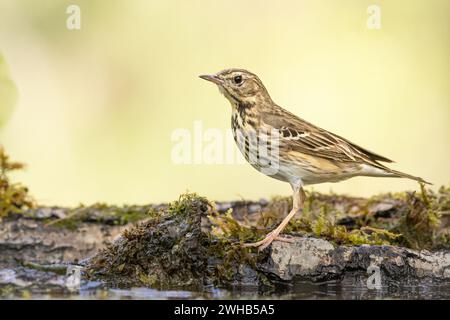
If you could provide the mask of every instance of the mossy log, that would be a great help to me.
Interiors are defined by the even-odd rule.
[[[192,195],[187,195],[174,203],[161,215],[124,232],[121,238],[90,260],[86,270],[89,279],[98,279],[120,286],[149,286],[165,289],[176,287],[193,286],[198,290],[210,285],[235,286],[272,286],[276,283],[302,281],[321,282],[354,280],[355,287],[364,278],[369,278],[368,270],[370,266],[379,268],[381,280],[388,286],[396,282],[406,284],[417,284],[428,283],[450,285],[450,250],[445,248],[432,252],[414,250],[391,245],[364,244],[359,246],[339,245],[335,241],[322,239],[311,236],[293,236],[293,244],[275,241],[268,250],[261,252],[242,247],[242,242],[253,240],[266,232],[264,228],[242,226],[230,214],[217,213],[214,208],[206,199]],[[361,231],[356,239],[379,242],[379,238],[368,235]],[[339,234],[333,240],[352,240],[355,238]],[[372,232],[379,232],[383,237],[387,231],[365,226]],[[206,216],[212,224],[212,231],[204,225]]]

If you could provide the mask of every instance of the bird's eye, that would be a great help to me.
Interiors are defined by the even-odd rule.
[[[243,80],[242,77],[243,76],[237,75],[239,76],[235,76],[233,79],[234,83],[239,84],[241,84]]]

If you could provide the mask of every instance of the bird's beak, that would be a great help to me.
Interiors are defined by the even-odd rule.
[[[218,85],[221,85],[223,82],[220,78],[215,75],[200,75],[199,77],[202,79],[212,82]]]

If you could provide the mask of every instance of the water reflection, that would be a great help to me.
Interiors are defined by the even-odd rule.
[[[215,288],[211,287],[201,292],[197,291],[177,290],[160,290],[142,287],[122,289],[116,288],[108,288],[97,282],[89,282],[83,284],[79,293],[34,294],[26,298],[37,299],[81,299],[85,300],[104,299],[110,299],[114,300],[125,299],[134,299],[138,300],[147,299],[264,299],[348,299],[355,300],[378,299],[450,299],[450,284],[418,286],[405,286],[385,287],[379,290],[370,290],[362,286],[351,286],[340,283],[332,283],[318,284],[303,282],[299,282],[294,285],[281,285],[276,288],[271,288],[263,289],[255,287],[239,287],[224,289]],[[15,298],[24,298],[20,295]]]

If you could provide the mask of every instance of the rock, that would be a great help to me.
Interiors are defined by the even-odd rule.
[[[3,291],[13,294],[15,292],[32,292],[36,293],[40,292],[65,293],[71,291],[67,285],[67,277],[51,272],[47,272],[39,270],[30,269],[22,267],[19,267],[14,269],[0,269],[0,292]]]
[[[67,214],[67,209],[60,208],[44,207],[40,207],[33,211],[30,211],[30,213],[34,218],[39,219],[57,218],[60,219],[65,218]]]
[[[37,219],[32,219],[23,218],[2,221],[0,227],[0,267],[13,267],[24,261],[44,264],[59,263],[71,263],[94,255],[108,243],[115,239],[127,226],[105,226],[101,224],[87,223],[82,222],[78,224],[75,230],[57,226],[47,226],[43,220]]]
[[[326,240],[306,237],[295,238],[293,243],[275,241],[272,245],[269,257],[265,262],[259,266],[260,270],[273,275],[284,281],[294,282],[300,280],[306,280],[316,282],[324,282],[332,280],[337,280],[349,282],[349,278],[356,279],[367,278],[369,267],[379,268],[381,275],[381,280],[383,284],[401,283],[414,285],[432,283],[450,285],[450,249],[442,250],[435,252],[430,252],[425,250],[419,251],[393,246],[362,245],[358,246],[334,246]]]
[[[269,262],[261,267],[262,271],[271,273],[276,275],[283,280],[288,281],[292,280],[296,275],[304,278],[315,278],[320,275],[320,269],[324,266],[329,266],[331,262],[330,256],[334,248],[332,244],[325,240],[312,238],[295,238],[294,243],[290,244],[277,241],[272,244]]]

